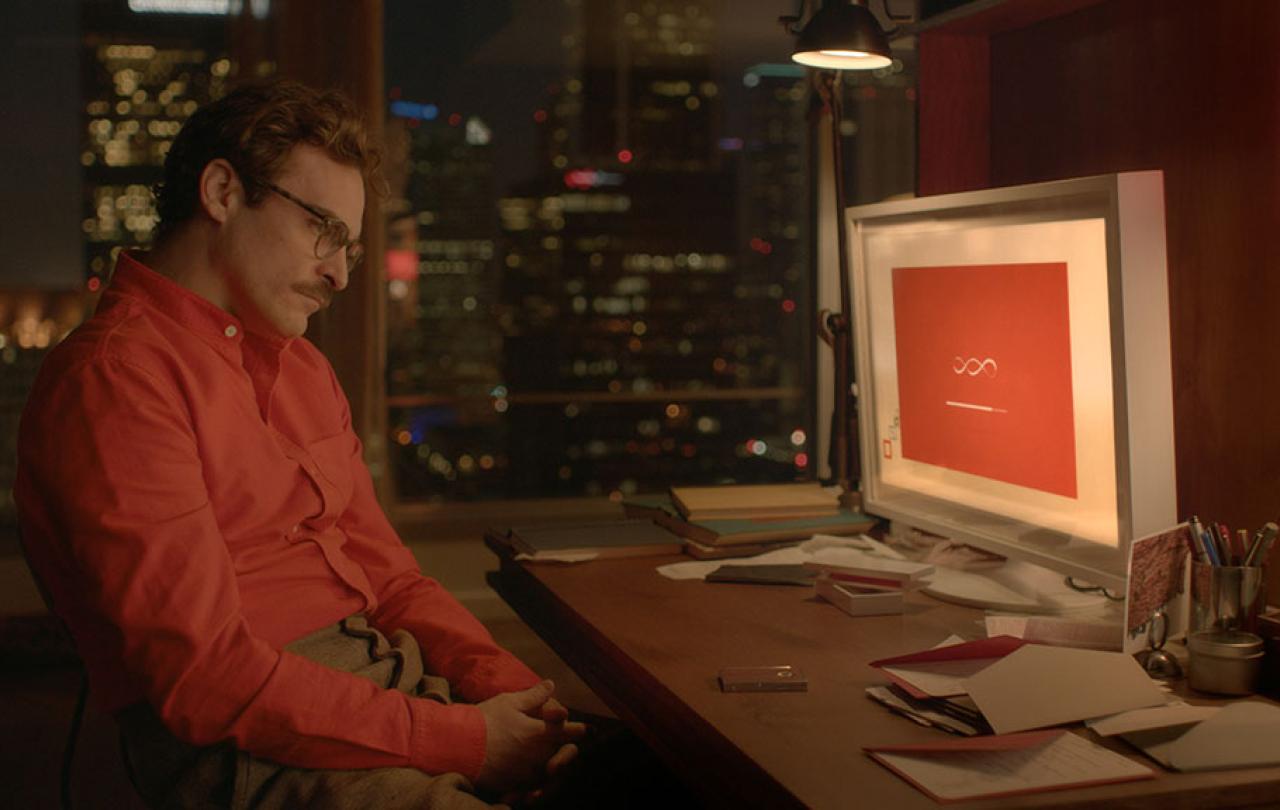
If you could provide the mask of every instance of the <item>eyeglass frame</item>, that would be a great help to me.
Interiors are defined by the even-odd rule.
[[[345,253],[348,272],[354,271],[363,259],[363,246],[360,239],[349,239],[350,229],[343,220],[325,212],[270,181],[261,181],[262,185],[296,205],[321,222],[321,228],[318,234],[314,248],[314,253],[317,259],[326,260],[340,251]],[[326,254],[321,249],[321,244],[330,232],[342,238],[334,240],[338,244]]]

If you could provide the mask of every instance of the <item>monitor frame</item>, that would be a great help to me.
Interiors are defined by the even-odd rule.
[[[1145,170],[857,206],[846,209],[854,302],[854,348],[864,511],[1012,558],[1035,563],[1094,584],[1123,591],[1129,550],[1132,540],[1174,526],[1177,514],[1171,349],[1164,214],[1163,173]],[[880,479],[876,383],[872,370],[867,243],[870,237],[894,229],[987,227],[1100,218],[1104,223],[1111,354],[1112,419],[1114,423],[1117,547],[888,484]]]

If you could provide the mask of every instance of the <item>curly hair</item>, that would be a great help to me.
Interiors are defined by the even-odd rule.
[[[245,188],[248,203],[255,206],[268,192],[265,183],[274,181],[295,145],[308,144],[322,149],[337,162],[359,168],[368,183],[376,182],[381,156],[371,144],[358,110],[346,94],[334,89],[317,90],[292,80],[274,80],[244,85],[196,111],[183,126],[166,156],[162,181],[155,188],[158,217],[157,239],[162,239],[199,211],[199,177],[210,161],[221,158],[232,164]]]

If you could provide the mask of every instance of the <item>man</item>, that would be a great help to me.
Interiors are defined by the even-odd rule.
[[[15,495],[29,556],[86,662],[97,703],[118,715],[140,788],[151,802],[168,806],[298,807],[478,807],[482,799],[536,788],[573,758],[582,729],[552,697],[553,687],[496,645],[478,621],[431,579],[423,577],[376,502],[344,397],[328,362],[302,335],[309,319],[345,287],[358,261],[366,186],[377,164],[352,104],[339,94],[279,82],[242,88],[195,113],[172,144],[158,196],[159,232],[149,255],[123,253],[95,315],[48,355],[22,418]]]

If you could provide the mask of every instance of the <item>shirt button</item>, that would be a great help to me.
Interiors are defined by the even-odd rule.
[[[233,325],[229,325],[224,329],[224,333],[228,338],[232,338],[236,336],[238,329]]]

